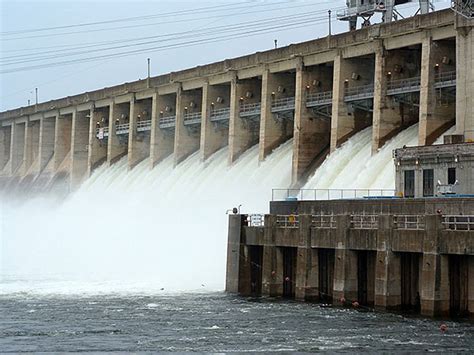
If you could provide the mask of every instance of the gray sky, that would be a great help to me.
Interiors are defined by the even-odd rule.
[[[38,86],[40,102],[128,82],[146,77],[146,60],[151,57],[151,72],[152,76],[273,48],[273,40],[277,39],[280,46],[326,36],[328,32],[327,9],[331,8],[334,15],[336,10],[344,7],[345,0],[274,0],[270,1],[240,0],[187,1],[183,0],[114,0],[35,0],[0,0],[0,49],[0,71],[16,69],[28,66],[76,59],[173,44],[227,35],[223,31],[246,21],[270,29],[267,33],[238,38],[227,38],[218,42],[144,53],[139,52],[129,56],[32,70],[21,70],[9,73],[0,73],[0,111],[27,105],[28,98],[34,103],[34,88]],[[141,46],[117,48],[113,51],[104,51],[104,45],[109,46],[111,41],[115,41],[114,46],[137,43],[137,41],[124,41],[139,38],[175,34],[193,30],[193,37],[163,42],[164,37],[145,40],[153,43]],[[53,30],[12,34],[8,32],[104,21],[144,16],[161,15],[151,19],[135,21],[122,21],[92,26],[72,27]],[[71,45],[96,45],[100,42],[105,42],[100,46],[77,49],[82,54],[65,58],[62,49],[71,49]],[[283,16],[306,16],[295,19],[294,24],[304,21],[299,28],[286,28]],[[333,32],[347,31],[347,23],[333,20]],[[44,54],[50,56],[47,60],[39,61],[31,57],[41,51],[55,51]],[[220,27],[212,34],[197,38],[197,33],[211,27]],[[436,9],[445,8],[449,3],[445,0],[436,3]],[[164,13],[192,10],[196,11],[163,16]],[[234,34],[250,31],[251,27],[237,29]],[[415,4],[409,4],[406,13],[413,13]],[[210,11],[195,10],[210,6]],[[5,59],[16,64],[6,65]]]

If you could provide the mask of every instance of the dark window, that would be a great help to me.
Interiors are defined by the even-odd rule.
[[[427,170],[423,170],[423,196],[427,197],[428,196],[433,196],[434,194],[434,173],[433,169],[425,169]]]
[[[455,184],[456,180],[456,168],[448,168],[448,184]]]
[[[414,197],[415,187],[415,171],[413,170],[408,170],[404,171],[404,196],[407,197]]]

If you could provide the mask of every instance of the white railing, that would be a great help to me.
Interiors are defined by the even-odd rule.
[[[295,97],[286,97],[288,98],[283,98],[277,99],[272,101],[271,107],[272,111],[292,110],[295,108]]]
[[[264,219],[264,214],[249,214],[247,217],[247,222],[248,226],[255,227],[263,227],[265,218]]]
[[[138,132],[147,131],[151,130],[151,126],[152,122],[151,120],[145,120],[141,121],[138,121],[137,124],[137,130]]]
[[[101,140],[109,136],[109,128],[107,127],[103,127],[101,128],[96,128],[96,137]]]
[[[421,80],[421,76],[416,77],[400,79],[390,80],[387,85],[387,93],[390,94],[407,92],[418,91],[420,90]]]
[[[240,112],[240,116],[244,116],[259,115],[261,111],[261,104],[259,101],[258,103],[242,104],[240,104],[240,109],[239,107]]]
[[[125,123],[123,124],[116,125],[116,134],[119,135],[124,134],[128,134],[129,130],[130,123]]]
[[[166,116],[168,117],[164,117],[160,118],[159,123],[159,127],[162,128],[168,128],[175,127],[176,123],[176,116]]]
[[[335,229],[336,227],[336,220],[334,215],[312,215],[311,218],[311,226],[312,228],[325,229]]]
[[[374,94],[374,84],[367,84],[369,85],[364,85],[348,88],[345,91],[345,100],[354,100],[361,99],[372,98]]]
[[[276,218],[276,226],[282,228],[298,228],[299,226],[299,215],[295,215],[291,214],[293,215],[277,215]]]
[[[352,215],[351,218],[351,228],[356,229],[378,229],[378,215]]]
[[[272,189],[272,201],[293,200],[324,200],[347,199],[374,198],[391,198],[395,197],[395,189]]]
[[[196,112],[194,113],[188,113],[184,114],[184,123],[185,125],[200,124],[201,122],[202,113],[200,112]]]
[[[380,11],[381,12],[385,10],[385,7],[383,1],[378,2],[366,4],[364,5],[360,5],[356,7],[348,8],[342,10],[338,10],[336,13],[338,19],[344,19],[349,17],[353,17],[359,15],[376,12]]]
[[[394,224],[396,229],[403,230],[424,230],[425,228],[425,216],[423,215],[397,215],[395,216],[394,217]]]
[[[229,120],[230,118],[230,108],[226,108],[214,109],[210,110],[210,121],[220,121]]]
[[[327,92],[312,93],[308,93],[306,97],[306,106],[309,107],[315,106],[319,104],[319,105],[330,104],[332,103],[333,93],[332,91],[325,91]]]
[[[474,231],[474,215],[446,215],[442,217],[442,222],[443,226],[446,230],[467,231]]]

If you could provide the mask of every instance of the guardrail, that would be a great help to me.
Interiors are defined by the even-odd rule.
[[[184,114],[184,125],[188,125],[201,124],[201,120],[202,114],[201,112],[196,112],[194,113],[188,113]]]
[[[387,85],[387,95],[401,93],[415,92],[420,90],[421,82],[421,76],[416,76],[418,77],[406,78],[402,79],[390,80]]]
[[[299,226],[299,216],[297,215],[277,215],[276,218],[276,226],[282,228],[298,228]]]
[[[382,197],[390,198],[395,197],[395,189],[272,189],[272,201],[293,200],[324,200],[347,199],[374,198],[384,198]]]
[[[363,100],[364,99],[373,98],[374,92],[374,84],[370,84],[366,85],[363,85],[345,89],[344,100],[347,101]]]
[[[443,226],[446,230],[465,231],[474,231],[474,215],[446,215],[442,217],[442,222]]]
[[[351,218],[351,228],[356,229],[378,229],[378,215],[352,215]]]
[[[295,108],[295,97],[286,97],[288,98],[283,98],[277,99],[272,101],[271,106],[272,113],[273,112],[278,112],[288,110],[294,110]]]
[[[230,108],[221,108],[219,109],[214,109],[210,110],[210,121],[215,122],[221,121],[225,121],[230,119]]]
[[[336,220],[334,215],[312,215],[311,218],[311,228],[328,229],[335,229],[336,227]]]
[[[327,92],[312,93],[308,93],[306,97],[306,107],[312,107],[324,105],[332,104],[333,95],[333,91],[325,91]]]
[[[445,72],[437,73],[435,76],[435,85],[434,83],[435,88],[439,88],[456,86],[456,71],[448,71],[450,72]]]
[[[163,129],[166,128],[171,128],[176,126],[176,116],[166,116],[168,117],[164,117],[160,118],[159,123],[159,127]]]
[[[126,123],[122,124],[116,125],[116,135],[128,134],[129,132],[129,128],[130,124],[129,123]]]
[[[264,214],[250,214],[248,215],[247,216],[247,225],[253,227],[263,227],[264,225]]]
[[[240,104],[239,110],[240,114],[241,117],[245,117],[249,116],[260,115],[261,109],[261,104],[259,101],[258,103],[244,104]]]
[[[109,135],[109,129],[108,127],[105,127],[101,128],[96,128],[96,138],[101,139],[107,138]]]
[[[137,130],[138,132],[149,131],[151,130],[151,126],[152,122],[151,120],[145,120],[141,121],[138,121],[137,124]]]
[[[424,230],[425,228],[425,216],[423,215],[396,215],[395,214],[394,219],[395,228],[401,230]]]

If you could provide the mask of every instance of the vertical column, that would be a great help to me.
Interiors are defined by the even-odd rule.
[[[126,139],[119,139],[119,136],[116,134],[118,125],[128,123],[130,120],[130,116],[131,108],[129,103],[117,104],[113,102],[110,104],[109,113],[109,135],[107,145],[107,164],[112,165],[128,153],[128,146]]]
[[[78,187],[85,177],[87,172],[88,164],[88,152],[89,130],[89,120],[87,116],[90,111],[74,111],[72,115],[71,144],[71,187]]]
[[[456,38],[456,127],[457,133],[464,133],[466,142],[474,142],[474,52],[474,32],[471,27],[467,26],[463,27],[458,23]],[[458,22],[461,16],[458,16]]]
[[[88,159],[87,176],[91,175],[92,171],[107,159],[107,148],[105,144],[101,144],[100,140],[96,138],[96,125],[97,119],[98,114],[95,109],[91,109],[90,114],[89,134],[88,155]]]
[[[0,130],[0,174],[4,168],[7,164],[10,158],[11,138],[11,127],[1,127]]]
[[[299,244],[297,249],[295,292],[295,300],[305,300],[307,295],[307,285],[308,281],[307,277],[309,273],[311,265],[311,215],[299,215]]]
[[[55,134],[53,164],[54,164],[53,171],[56,173],[60,167],[66,157],[70,152],[71,144],[72,120],[72,115],[59,115],[56,117]]]
[[[177,101],[175,95],[164,95],[153,94],[152,115],[152,122],[150,142],[150,160],[152,168],[158,163],[168,156],[173,153],[174,143],[175,129],[172,128],[168,129],[160,129],[160,119],[164,117],[165,114],[175,116],[176,112],[175,107]]]
[[[199,149],[200,140],[201,124],[197,125],[185,125],[185,118],[186,114],[198,113],[202,113],[202,99],[201,90],[195,90],[187,92],[180,87],[177,94],[176,109],[176,125],[175,132],[174,155],[174,162],[175,166],[184,160],[190,155]]]
[[[290,123],[294,120],[282,118],[277,119],[272,112],[272,104],[274,100],[294,97],[295,87],[295,79],[294,74],[282,74],[284,73],[272,74],[268,69],[264,71],[262,78],[261,111],[259,150],[259,161],[263,161],[276,147],[288,139],[294,134]],[[293,112],[290,111],[285,114],[293,116]]]
[[[334,274],[334,280],[333,297],[336,299],[344,298],[348,300],[357,300],[357,253],[347,248],[347,239],[349,235],[350,219],[349,215],[342,215],[340,216],[336,216],[336,222],[337,226],[336,233],[336,242]]]
[[[25,129],[26,123],[18,123],[12,122],[11,139],[11,143],[10,158],[11,164],[10,168],[11,170],[10,172],[12,176],[17,173],[17,171],[23,163],[25,142]]]
[[[401,302],[400,266],[400,256],[392,252],[393,215],[379,215],[378,219],[379,223],[377,233],[377,251],[375,265],[375,297],[374,304],[376,308],[385,309],[393,309],[399,306]]]
[[[264,243],[263,250],[262,273],[262,295],[275,295],[275,288],[282,284],[283,278],[281,273],[280,280],[279,281],[276,270],[275,272],[276,254],[276,250],[274,242],[273,231],[275,224],[275,215],[265,215],[264,230]]]
[[[435,87],[435,81],[436,71],[441,74],[440,69],[444,69],[447,65],[442,63],[443,56],[448,60],[451,55],[450,48],[441,42],[434,43],[431,37],[427,37],[422,41],[421,72],[420,103],[419,114],[419,145],[428,145],[433,143],[440,134],[454,123],[455,119],[455,109],[454,105],[447,103],[443,104],[439,104],[442,97],[437,98]],[[448,94],[442,95],[446,98]]]
[[[226,292],[235,293],[239,293],[239,283],[240,255],[241,243],[242,221],[242,215],[229,215],[229,225],[228,234],[227,255],[226,280]]]
[[[474,280],[474,267],[474,256],[470,255],[471,256],[466,256],[467,260],[468,275],[468,279],[469,281],[467,286],[468,288],[468,309],[470,317],[474,316]]]
[[[231,97],[230,110],[229,133],[229,164],[234,163],[243,152],[258,142],[259,134],[259,118],[260,114],[256,113],[255,117],[248,117],[244,120],[240,114],[240,105],[255,104],[259,104],[261,97],[261,91],[259,79],[238,80],[235,77],[231,82]]]
[[[41,173],[46,167],[52,158],[54,153],[55,130],[56,120],[56,116],[52,117],[43,117],[40,122],[40,128],[39,151],[39,169],[38,173]]]
[[[132,100],[130,111],[130,121],[128,147],[128,168],[131,169],[145,159],[149,157],[150,151],[150,132],[138,132],[137,128],[138,122],[141,122],[149,120],[151,116],[152,104],[150,99],[146,99],[144,100]]]
[[[439,240],[442,228],[441,215],[427,215],[425,218],[425,235],[423,241],[423,254],[421,278],[421,314],[426,316],[449,315],[449,268],[448,255],[439,255]]]
[[[26,127],[25,136],[24,155],[23,168],[21,174],[22,176],[26,176],[34,163],[38,155],[39,151],[39,135],[40,125],[38,121],[33,121],[31,122],[27,122]]]
[[[228,143],[229,135],[228,120],[225,124],[224,121],[212,123],[210,115],[213,110],[229,109],[230,93],[230,86],[226,85],[209,85],[209,83],[204,83],[202,95],[202,117],[201,140],[200,144],[201,160],[205,160]]]

